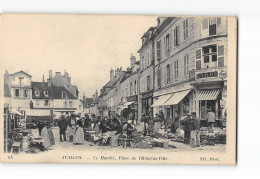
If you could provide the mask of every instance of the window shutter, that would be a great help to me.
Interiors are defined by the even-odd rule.
[[[196,60],[196,70],[200,70],[201,68],[201,60]]]
[[[171,62],[170,67],[170,74],[171,72],[170,76],[171,74],[170,80],[171,78],[171,82],[174,81],[174,71],[173,62]]]
[[[176,43],[177,47],[180,43],[179,44],[180,38],[180,34],[179,30],[180,30],[179,26],[176,26]]]
[[[220,45],[219,47],[218,45],[218,66],[220,67],[224,67],[224,45]]]
[[[172,43],[173,41],[172,36],[172,32],[170,32],[169,35],[169,50],[173,49],[172,48]]]
[[[166,74],[166,69],[167,71],[166,66],[164,66],[163,71],[164,81],[165,85],[167,83]]]
[[[221,25],[221,17],[217,17],[217,26],[220,25]]]
[[[203,49],[200,49],[196,50],[196,59],[201,59],[201,50]]]
[[[218,57],[218,67],[224,67],[224,57]]]
[[[202,17],[201,24],[201,32],[203,37],[209,36],[209,18],[207,17],[208,18]]]
[[[167,52],[166,45],[166,37],[164,37],[164,52],[165,56]]]

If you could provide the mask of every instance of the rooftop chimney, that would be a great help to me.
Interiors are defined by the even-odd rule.
[[[130,63],[130,68],[134,68],[133,67],[136,62],[136,57],[132,55],[134,54],[131,54]]]

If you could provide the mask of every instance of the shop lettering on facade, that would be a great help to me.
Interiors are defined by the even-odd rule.
[[[204,78],[213,77],[217,77],[218,75],[218,71],[213,71],[215,72],[209,72],[201,73],[197,74],[197,78]]]

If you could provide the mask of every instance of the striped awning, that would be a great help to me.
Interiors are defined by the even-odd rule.
[[[198,94],[197,95],[196,100],[216,100],[218,96],[220,91],[218,90],[220,89],[216,89],[212,90],[200,90]]]

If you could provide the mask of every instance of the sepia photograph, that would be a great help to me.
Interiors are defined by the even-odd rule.
[[[14,163],[121,163],[148,164],[192,164],[215,165],[236,165],[237,63],[237,18],[229,16],[119,15],[34,14],[1,14],[1,59],[0,100],[1,104],[0,161]]]

